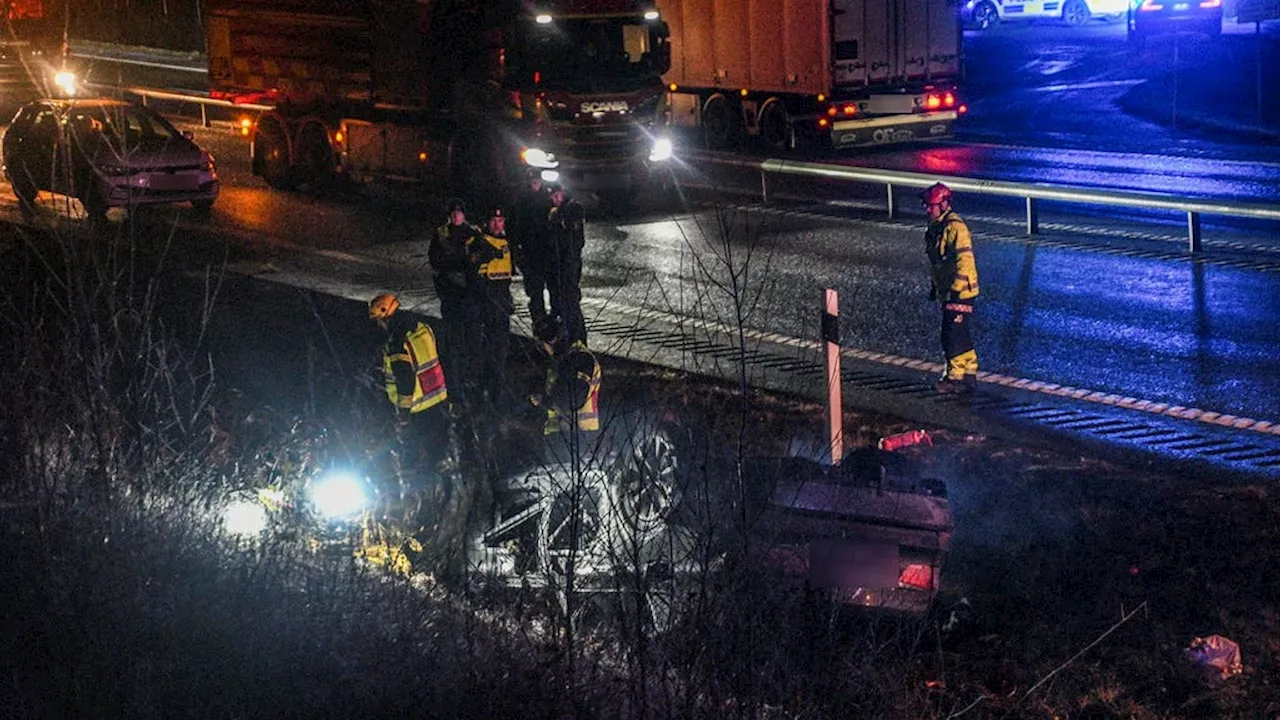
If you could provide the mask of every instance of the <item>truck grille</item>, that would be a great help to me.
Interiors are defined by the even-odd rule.
[[[639,154],[643,146],[644,134],[638,126],[630,124],[618,124],[589,127],[572,127],[561,137],[564,142],[562,153],[564,157],[581,161],[627,160]]]

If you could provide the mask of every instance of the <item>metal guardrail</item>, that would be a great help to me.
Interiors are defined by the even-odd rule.
[[[1202,250],[1201,214],[1280,220],[1280,205],[1251,202],[1188,198],[1138,191],[1051,184],[1012,182],[848,166],[783,159],[752,160],[697,152],[693,157],[716,164],[756,169],[761,173],[761,201],[769,202],[769,175],[793,175],[856,182],[882,184],[886,185],[888,217],[896,218],[898,206],[896,189],[902,187],[923,188],[942,181],[954,190],[1023,198],[1026,206],[1026,231],[1030,236],[1039,233],[1039,202],[1045,200],[1109,206],[1178,211],[1186,214],[1190,252],[1197,253]]]
[[[149,99],[155,99],[197,104],[200,106],[201,122],[203,127],[210,127],[207,110],[209,106],[232,108],[259,112],[271,110],[273,106],[249,103],[235,103],[227,100],[211,98],[206,94],[190,92],[169,91],[135,86],[128,87],[108,86],[98,86],[90,84],[91,88],[116,92],[123,92],[140,97],[145,106]]]
[[[761,200],[767,204],[769,197],[768,175],[773,174],[805,176],[866,183],[882,183],[886,186],[888,215],[891,220],[897,216],[897,187],[925,188],[936,182],[944,182],[953,190],[1022,198],[1025,202],[1026,231],[1031,236],[1039,233],[1039,202],[1045,200],[1109,206],[1178,211],[1187,214],[1188,250],[1193,254],[1203,251],[1202,214],[1280,220],[1280,205],[1212,199],[1185,198],[1149,192],[1078,186],[991,180],[829,164],[776,158],[760,160],[698,152],[692,154],[695,158],[717,164],[756,169],[761,173]],[[201,94],[176,92],[133,86],[123,91],[142,97],[144,105],[149,98],[200,104],[202,126],[209,127],[207,108],[211,106],[257,111],[269,111],[273,106],[245,103],[235,103]]]

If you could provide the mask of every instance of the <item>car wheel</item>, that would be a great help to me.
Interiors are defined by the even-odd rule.
[[[973,10],[972,19],[974,25],[980,29],[984,30],[992,28],[999,24],[1000,20],[997,8],[990,2],[985,0],[977,5]]]
[[[1084,25],[1091,19],[1091,12],[1083,0],[1068,0],[1063,10],[1063,20],[1068,26],[1077,27]]]

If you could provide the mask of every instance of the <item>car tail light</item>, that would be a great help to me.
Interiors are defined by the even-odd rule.
[[[1216,8],[1221,6],[1221,0],[1205,0],[1200,3],[1199,7],[1204,8]]]
[[[1164,5],[1159,3],[1154,0],[1144,0],[1138,8],[1139,11],[1158,11],[1164,9]]]
[[[847,116],[851,116],[856,114],[858,109],[856,105],[851,103],[845,104],[842,108],[842,113]]]
[[[899,579],[899,586],[922,590],[934,590],[934,575],[932,566],[921,564],[910,564],[904,567]]]

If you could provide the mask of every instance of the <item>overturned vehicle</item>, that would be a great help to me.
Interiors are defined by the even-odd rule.
[[[641,614],[655,631],[671,628],[677,608],[717,573],[746,566],[780,586],[825,594],[840,603],[915,612],[926,611],[936,594],[953,527],[944,481],[926,477],[913,456],[871,448],[854,449],[835,467],[802,457],[749,458],[742,462],[718,461],[697,434],[671,416],[641,412],[620,417],[599,433],[551,441],[544,463],[507,479],[498,492],[495,522],[472,537],[467,555],[475,578],[512,587],[551,588],[567,608],[570,595],[593,594],[612,597]]]

